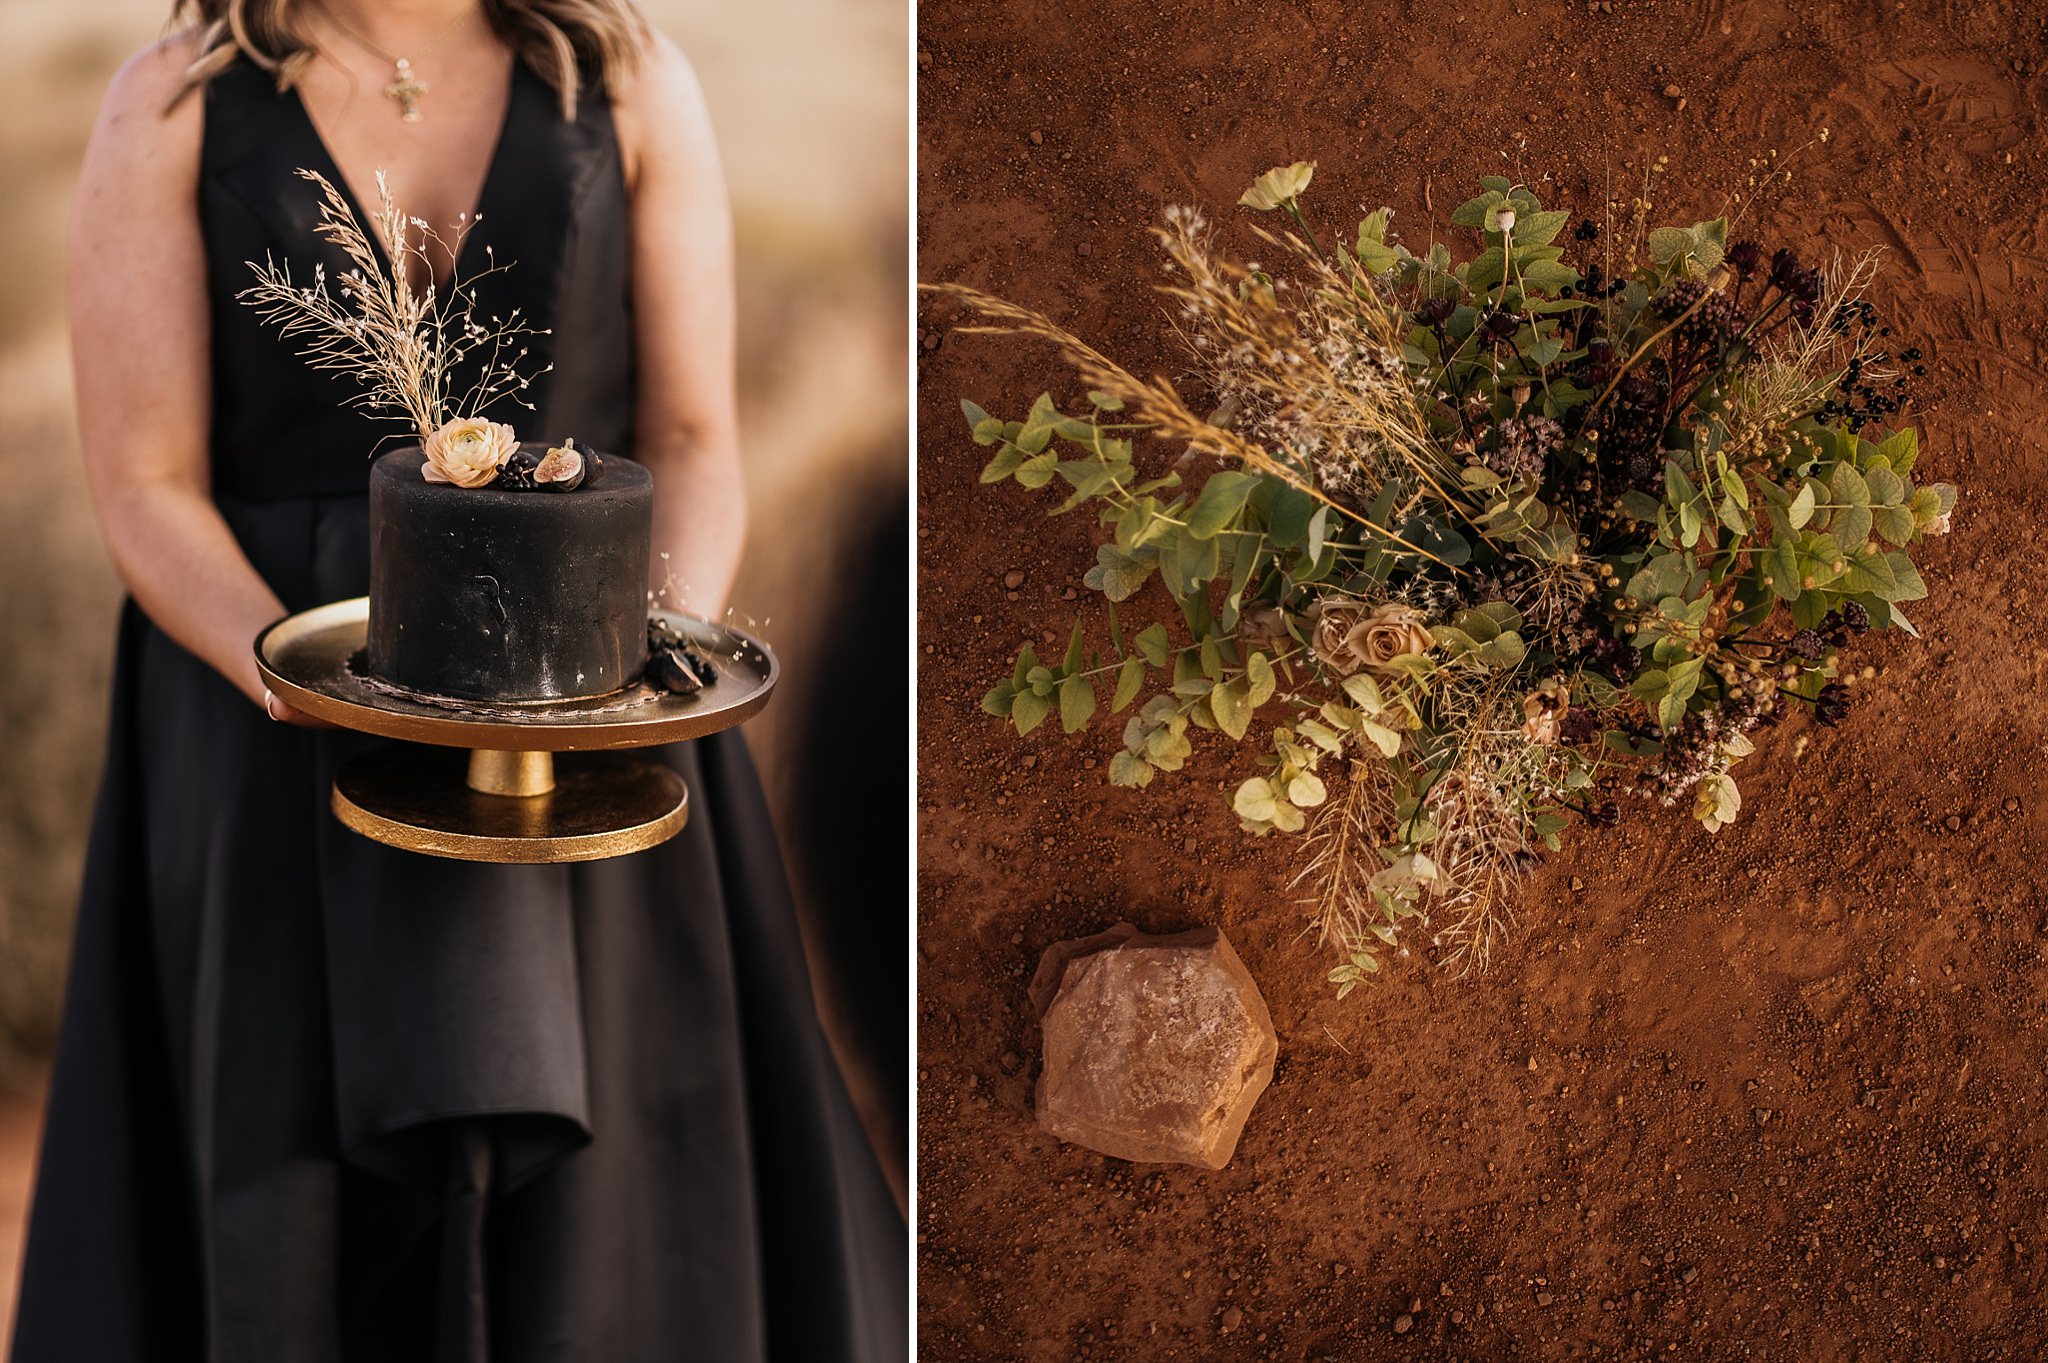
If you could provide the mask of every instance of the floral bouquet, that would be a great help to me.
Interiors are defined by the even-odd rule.
[[[1737,768],[1758,729],[1801,707],[1830,727],[1848,716],[1856,675],[1844,656],[1868,629],[1913,629],[1901,607],[1926,595],[1910,546],[1948,529],[1955,489],[1916,481],[1917,432],[1899,423],[1921,355],[1894,342],[1868,297],[1875,257],[1808,266],[1792,251],[1730,237],[1726,218],[1649,231],[1643,202],[1620,230],[1544,208],[1527,188],[1495,176],[1451,216],[1472,255],[1437,240],[1418,255],[1390,232],[1390,209],[1366,216],[1353,239],[1326,250],[1300,209],[1314,166],[1303,162],[1262,175],[1240,204],[1289,216],[1296,230],[1256,233],[1279,269],[1221,255],[1198,213],[1171,209],[1158,233],[1169,261],[1171,325],[1214,409],[1203,416],[1167,381],[1140,380],[1049,319],[966,287],[939,286],[988,320],[971,330],[1029,335],[1056,345],[1088,393],[1080,411],[1043,396],[1017,421],[962,403],[975,441],[994,450],[981,481],[1064,490],[1059,512],[1091,508],[1108,534],[1084,580],[1108,600],[1109,657],[1087,650],[1079,623],[1062,659],[1024,651],[982,704],[1026,735],[1056,712],[1070,733],[1105,712],[1122,724],[1109,780],[1138,788],[1184,765],[1195,729],[1240,742],[1261,727],[1261,770],[1235,787],[1234,811],[1250,833],[1309,832],[1296,866],[1317,927],[1343,958],[1330,977],[1344,994],[1419,928],[1450,962],[1482,965],[1512,920],[1521,880],[1574,820],[1612,826],[1626,794],[1689,810],[1711,833],[1738,817]],[[1179,618],[1130,628],[1116,610],[1156,578]],[[1139,434],[1181,451],[1141,460]]]

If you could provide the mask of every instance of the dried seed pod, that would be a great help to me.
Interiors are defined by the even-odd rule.
[[[571,440],[562,446],[550,448],[538,462],[532,473],[533,484],[550,491],[567,492],[576,490],[585,480],[587,463],[584,452],[575,449]]]
[[[707,683],[709,668],[701,672],[691,665],[692,653],[684,648],[664,647],[655,649],[650,655],[646,671],[647,679],[660,689],[680,696],[692,696],[701,692]]]

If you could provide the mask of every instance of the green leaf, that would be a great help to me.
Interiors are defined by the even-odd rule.
[[[1854,594],[1872,594],[1886,600],[1899,586],[1890,562],[1882,552],[1865,553],[1860,551],[1849,556],[1846,570],[1839,584],[1842,590]]]
[[[1895,588],[1884,598],[1889,602],[1913,601],[1923,599],[1928,595],[1927,589],[1919,573],[1907,555],[1902,552],[1893,551],[1886,554],[1887,561],[1892,569],[1895,580]]]
[[[1141,788],[1149,784],[1155,774],[1155,768],[1138,755],[1128,751],[1119,751],[1111,759],[1108,770],[1109,779],[1113,785],[1132,788]]]
[[[1260,480],[1257,476],[1233,470],[1222,470],[1211,475],[1189,513],[1187,533],[1198,539],[1210,539],[1221,531],[1241,513],[1247,500]]]
[[[1087,676],[1076,674],[1067,677],[1060,687],[1060,709],[1062,726],[1070,734],[1084,727],[1093,714],[1096,702],[1093,684]]]
[[[1299,808],[1309,808],[1321,805],[1328,798],[1325,783],[1312,771],[1301,771],[1288,783],[1286,794],[1289,802]]]
[[[1021,691],[1015,697],[1011,712],[1011,718],[1020,736],[1029,735],[1050,713],[1051,705],[1049,700],[1030,691]]]
[[[1575,286],[1581,278],[1575,269],[1556,261],[1539,261],[1530,264],[1519,271],[1519,278],[1524,290],[1554,295],[1566,288]],[[1536,358],[1532,353],[1532,362],[1539,367],[1546,367],[1551,360]],[[1518,223],[1517,234],[1521,231]]]
[[[1553,241],[1569,220],[1570,212],[1563,210],[1533,212],[1518,216],[1510,238],[1516,246],[1547,246]]]
[[[1410,258],[1408,252],[1399,246],[1386,244],[1385,232],[1392,213],[1391,208],[1382,207],[1361,221],[1356,241],[1356,256],[1361,269],[1368,274],[1379,274]]]
[[[1021,466],[1025,457],[1022,451],[1013,444],[1005,443],[983,468],[980,475],[980,483],[993,484],[1008,478]]]
[[[1795,530],[1803,528],[1812,518],[1816,507],[1816,484],[1811,480],[1805,480],[1786,508],[1786,513],[1791,526]]]
[[[1297,729],[1312,742],[1327,752],[1334,754],[1341,752],[1343,744],[1341,736],[1316,720],[1305,719],[1298,722]]]
[[[1374,745],[1385,758],[1392,759],[1399,753],[1402,741],[1401,736],[1397,731],[1372,719],[1360,718],[1360,731],[1366,739]]]
[[[1129,553],[1113,543],[1104,543],[1097,548],[1097,565],[1084,575],[1084,585],[1100,591],[1112,603],[1127,600],[1141,588],[1159,562],[1157,552]]]
[[[1015,442],[1029,454],[1037,454],[1046,449],[1061,418],[1048,393],[1041,393],[1034,403]]]
[[[1307,539],[1309,524],[1321,505],[1310,494],[1289,484],[1274,482],[1271,503],[1266,516],[1268,531],[1272,546],[1277,549],[1292,549]]]
[[[1084,643],[1081,622],[1076,619],[1061,669],[1065,673],[1070,674],[1080,671],[1084,663]]]
[[[1668,552],[1649,559],[1629,580],[1624,589],[1624,594],[1639,601],[1657,601],[1669,596],[1683,596],[1691,576],[1691,569],[1684,554],[1679,552]]]
[[[1089,401],[1100,410],[1112,412],[1122,410],[1124,403],[1122,399],[1113,395],[1096,390],[1090,390],[1087,394]]]
[[[1916,527],[1913,511],[1906,506],[1882,506],[1873,513],[1874,528],[1880,537],[1894,546],[1904,545],[1910,540]]]
[[[1247,732],[1253,711],[1249,702],[1247,686],[1241,679],[1215,687],[1208,696],[1212,712],[1220,729],[1233,740],[1241,740]]]
[[[1878,445],[1877,454],[1886,460],[1893,470],[1902,475],[1909,475],[1916,462],[1919,450],[1917,429],[1908,427],[1891,434]]]
[[[1145,660],[1155,667],[1166,667],[1170,650],[1170,639],[1167,631],[1162,624],[1156,622],[1147,626],[1135,636],[1133,642]]]
[[[1036,490],[1045,487],[1055,475],[1058,463],[1057,456],[1049,451],[1024,460],[1015,470],[1015,478],[1019,484],[1029,489]]]
[[[1216,577],[1220,566],[1220,548],[1217,538],[1200,539],[1183,531],[1161,539],[1158,552],[1159,569],[1170,593],[1184,602],[1198,595],[1200,585]]]
[[[961,408],[970,429],[978,432],[983,424],[993,420],[988,412],[970,400],[964,398],[960,400]],[[984,440],[979,443],[989,443]]]
[[[1511,630],[1502,633],[1495,638],[1480,644],[1473,652],[1474,660],[1488,666],[1501,669],[1514,668],[1525,659],[1527,652],[1525,643],[1517,632]]]
[[[991,715],[1001,718],[1006,718],[1010,715],[1016,690],[1006,681],[992,688],[983,698],[981,704],[983,710]]]
[[[1276,678],[1269,660],[1263,652],[1254,652],[1247,662],[1245,676],[1248,688],[1248,702],[1254,709],[1265,704],[1273,696],[1276,686]]]
[[[1451,216],[1451,221],[1454,225],[1475,228],[1484,228],[1491,209],[1507,200],[1506,192],[1490,189],[1486,192],[1460,205]]]
[[[1641,491],[1632,490],[1623,494],[1619,501],[1620,510],[1632,519],[1641,522],[1653,524],[1658,520],[1662,504],[1656,499]]]
[[[1125,660],[1120,669],[1110,708],[1112,714],[1120,712],[1133,702],[1146,679],[1146,664],[1144,658],[1133,656]]]
[[[1687,229],[1675,227],[1661,227],[1652,230],[1648,235],[1647,242],[1653,261],[1660,266],[1668,265],[1675,257],[1689,250],[1692,244],[1692,237]]]
[[[1342,688],[1348,697],[1368,714],[1379,714],[1384,708],[1383,696],[1376,683],[1369,675],[1359,672],[1343,678]]]
[[[1240,818],[1255,823],[1270,822],[1278,807],[1270,782],[1264,778],[1252,777],[1243,782],[1236,791],[1233,801],[1233,808]]]

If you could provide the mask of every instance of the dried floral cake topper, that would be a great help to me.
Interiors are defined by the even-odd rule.
[[[1108,659],[1090,649],[1078,620],[1063,659],[1040,660],[1028,645],[982,704],[1026,735],[1055,712],[1070,733],[1106,710],[1125,717],[1109,780],[1137,788],[1185,764],[1195,728],[1243,741],[1256,719],[1270,722],[1262,771],[1236,786],[1233,810],[1251,833],[1310,831],[1295,868],[1344,994],[1419,930],[1447,961],[1482,965],[1514,917],[1521,880],[1573,821],[1613,825],[1624,794],[1687,808],[1712,833],[1736,817],[1742,800],[1733,772],[1758,729],[1801,707],[1826,727],[1844,721],[1859,672],[1845,660],[1857,637],[1874,627],[1912,629],[1901,606],[1927,594],[1909,547],[1949,528],[1955,488],[1912,480],[1920,449],[1912,425],[1886,432],[1924,368],[1917,348],[1896,349],[1869,298],[1874,256],[1809,267],[1793,251],[1730,238],[1727,218],[1648,230],[1646,191],[1623,231],[1572,217],[1497,176],[1450,218],[1477,241],[1462,262],[1440,241],[1418,256],[1392,236],[1384,207],[1360,222],[1354,244],[1324,251],[1300,207],[1315,167],[1304,161],[1265,173],[1239,203],[1289,215],[1301,233],[1253,231],[1285,264],[1274,272],[1220,255],[1198,213],[1169,209],[1163,229],[1177,337],[1216,408],[1205,419],[1166,380],[1141,380],[1047,317],[961,285],[937,287],[989,319],[973,329],[1050,341],[1088,391],[1086,413],[1069,414],[1045,394],[1017,421],[962,403],[974,440],[995,450],[981,481],[1066,486],[1061,512],[1089,506],[1109,533],[1084,581],[1107,599]],[[1129,631],[1116,611],[1156,577],[1181,618]],[[1133,439],[1145,432],[1185,452],[1147,465]]]
[[[307,286],[294,282],[288,262],[247,262],[258,282],[236,295],[288,340],[302,341],[299,353],[316,369],[352,376],[362,387],[349,401],[375,413],[402,416],[415,428],[424,457],[424,480],[467,488],[572,490],[598,476],[598,459],[569,441],[539,457],[523,450],[513,427],[481,415],[503,397],[534,411],[524,394],[535,375],[528,372],[526,337],[542,334],[515,308],[508,317],[480,319],[475,312],[475,284],[505,269],[486,245],[487,266],[475,274],[435,284],[429,250],[434,246],[459,263],[462,241],[478,219],[466,216],[451,242],[398,207],[381,169],[377,174],[378,205],[373,243],[340,189],[315,170],[296,172],[321,190],[320,214],[314,232],[340,248],[351,264],[331,292],[323,264]],[[414,287],[407,267],[417,262],[431,281],[423,288]],[[471,374],[467,386],[457,389],[461,373]]]

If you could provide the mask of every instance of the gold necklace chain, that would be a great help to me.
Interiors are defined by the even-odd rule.
[[[398,104],[402,121],[415,124],[422,119],[418,103],[430,88],[413,75],[410,58],[389,53],[352,26],[329,6],[322,4],[321,10],[340,32],[373,56],[392,64],[395,78],[384,93]],[[426,55],[437,49],[476,16],[477,9],[471,8],[458,15],[448,26],[422,46],[414,49],[420,55]]]

